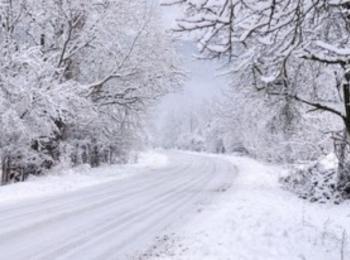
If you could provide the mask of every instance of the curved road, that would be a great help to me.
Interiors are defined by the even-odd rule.
[[[172,152],[168,154],[170,162],[167,167],[160,169],[146,169],[141,173],[129,178],[91,187],[62,195],[28,201],[24,203],[0,207],[0,259],[48,259],[113,259],[120,260],[139,259],[135,257],[151,246],[156,236],[162,235],[169,228],[175,228],[207,203],[214,203],[215,197],[232,185],[235,173],[233,165],[222,159],[208,156],[176,152]]]

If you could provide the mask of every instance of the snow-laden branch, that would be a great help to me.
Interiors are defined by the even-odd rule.
[[[330,52],[331,53],[341,56],[350,56],[350,48],[342,48],[336,47],[333,43],[333,45],[319,40],[315,42],[316,46],[318,46],[325,50]]]

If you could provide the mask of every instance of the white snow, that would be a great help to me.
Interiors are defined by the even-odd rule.
[[[165,154],[160,151],[149,150],[149,151],[141,153],[138,153],[138,155],[137,164],[133,165],[133,167],[142,168],[151,168],[153,169],[166,167],[169,163],[169,158]]]
[[[271,75],[269,76],[262,76],[261,79],[263,82],[268,83],[273,83],[277,78],[277,76],[275,75]]]
[[[338,165],[338,161],[337,157],[335,153],[330,153],[320,160],[320,164],[324,170],[327,170],[336,169]]]
[[[168,159],[166,155],[155,151],[146,151],[138,154],[136,159],[138,163],[123,165],[107,165],[96,168],[92,168],[87,165],[84,165],[73,168],[60,167],[55,169],[46,175],[37,177],[31,176],[26,182],[7,185],[0,187],[0,205],[6,203],[10,203],[22,200],[48,196],[77,190],[83,188],[121,179],[129,178],[137,174],[144,172],[145,169],[155,169],[164,167],[168,164]]]
[[[339,48],[331,44],[326,43],[322,41],[316,41],[315,44],[320,47],[324,49],[334,53],[338,55],[345,56],[346,56],[350,55],[350,49],[346,48]]]
[[[201,212],[180,230],[176,230],[157,251],[152,253],[155,259],[221,260],[327,260],[350,259],[350,206],[348,202],[340,206],[312,204],[297,198],[295,195],[281,189],[277,179],[287,171],[282,168],[261,163],[249,158],[231,156],[226,158],[238,168],[238,175],[233,187],[222,195],[219,203],[212,204]]]

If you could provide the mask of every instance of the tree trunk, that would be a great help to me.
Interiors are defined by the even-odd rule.
[[[349,147],[350,141],[350,69],[346,67],[343,84],[343,93],[345,112],[344,121],[345,127],[340,144],[338,145],[337,154],[339,162],[338,167],[338,188],[346,198],[350,197],[350,151]]]

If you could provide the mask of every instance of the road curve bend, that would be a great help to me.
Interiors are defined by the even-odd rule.
[[[218,157],[180,152],[167,152],[170,161],[169,165],[160,169],[144,169],[141,173],[126,179],[114,181],[68,193],[0,207],[0,259],[23,260],[33,259],[38,260],[69,259],[104,259],[128,260],[149,247],[156,236],[160,236],[167,228],[178,225],[187,218],[191,218],[198,208],[208,203],[215,203],[215,197],[230,186],[234,180],[235,170],[232,164]]]

